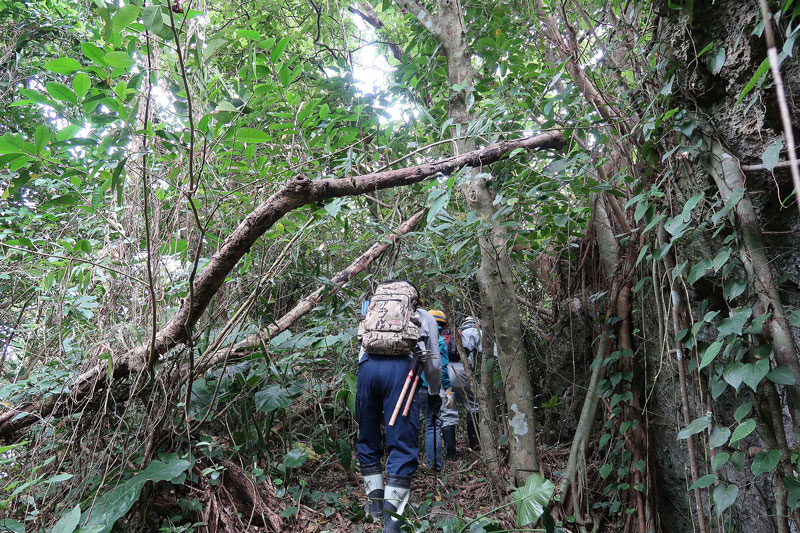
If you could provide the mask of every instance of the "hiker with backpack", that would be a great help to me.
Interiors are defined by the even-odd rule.
[[[442,412],[442,434],[448,458],[453,458],[457,456],[456,440],[456,431],[459,421],[458,404],[462,404],[467,412],[467,428],[468,444],[471,449],[476,450],[480,447],[476,427],[478,412],[478,405],[465,370],[461,355],[456,348],[456,344],[452,334],[449,329],[444,329],[441,334],[445,339],[448,346],[449,363],[448,367],[451,387],[455,397],[455,405],[448,401]],[[479,320],[473,317],[467,317],[463,321],[458,331],[467,357],[467,363],[473,370],[476,357],[482,353],[480,324]]]
[[[411,477],[418,467],[419,404],[414,398],[423,373],[428,385],[427,406],[437,416],[441,406],[441,365],[438,342],[438,328],[435,320],[426,310],[419,308],[420,298],[417,288],[407,280],[388,280],[378,285],[369,304],[363,307],[358,329],[358,337],[361,343],[357,381],[356,418],[359,426],[357,453],[368,499],[366,510],[371,517],[384,520],[384,533],[400,532],[401,521],[390,513],[402,515],[409,500]],[[384,450],[381,428],[382,423],[385,428],[385,440],[388,457],[386,461],[386,481],[384,485],[382,461]]]
[[[443,461],[441,433],[441,418],[435,415],[427,405],[427,384],[423,376],[423,386],[418,394],[418,400],[424,418],[425,430],[425,456],[427,464],[437,472],[441,471],[443,467]],[[452,390],[450,382],[448,366],[449,362],[449,353],[447,344],[441,333],[447,325],[446,315],[440,310],[434,309],[428,311],[436,321],[438,329],[438,341],[441,364],[441,389],[445,394],[445,399],[449,397],[452,401]]]

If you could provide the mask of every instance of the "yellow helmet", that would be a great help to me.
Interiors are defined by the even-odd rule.
[[[436,320],[438,324],[442,324],[440,325],[445,326],[447,325],[447,320],[445,315],[442,311],[434,309],[433,309],[428,312],[436,319]]]

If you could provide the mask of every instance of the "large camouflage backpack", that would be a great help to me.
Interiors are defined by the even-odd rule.
[[[417,344],[420,334],[420,322],[414,314],[416,310],[415,306],[418,299],[418,292],[413,285],[405,281],[392,281],[379,284],[358,327],[358,337],[365,351],[370,354],[383,355],[404,355],[409,353]]]

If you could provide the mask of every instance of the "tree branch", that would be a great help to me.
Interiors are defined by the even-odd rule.
[[[396,0],[396,2],[404,11],[413,16],[432,34],[441,42],[443,38],[438,17],[437,15],[432,15],[420,4],[415,0]]]
[[[431,163],[346,178],[310,180],[302,176],[295,176],[282,188],[252,211],[227,238],[197,277],[192,288],[193,298],[183,300],[177,312],[156,335],[155,350],[159,355],[188,340],[187,334],[203,315],[211,299],[224,282],[227,276],[258,239],[286,214],[301,206],[334,198],[361,194],[394,187],[411,185],[441,174],[447,175],[466,166],[479,167],[499,161],[516,149],[539,149],[558,148],[564,143],[561,131],[550,131],[534,136],[495,143],[486,147]],[[81,405],[93,391],[105,385],[108,372],[106,361],[102,361],[76,377],[63,392],[16,407],[9,408],[0,413],[0,441],[6,441],[14,434],[42,418],[61,411],[68,412]],[[114,356],[113,379],[124,379],[141,369],[151,348],[148,343]]]

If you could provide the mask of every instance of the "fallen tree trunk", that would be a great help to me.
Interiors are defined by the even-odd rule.
[[[160,355],[186,341],[214,295],[237,263],[250,249],[254,243],[284,215],[304,205],[339,197],[358,195],[373,191],[414,184],[440,174],[449,174],[465,166],[480,167],[499,161],[516,149],[543,149],[560,147],[564,141],[561,132],[553,131],[534,136],[495,143],[486,147],[431,163],[346,178],[310,180],[302,176],[295,176],[283,187],[252,211],[227,238],[197,277],[192,288],[192,299],[184,298],[177,312],[157,333],[153,343],[145,343],[129,351],[114,355],[113,379],[123,379],[139,373],[145,366],[153,350]],[[63,391],[29,403],[9,408],[0,413],[0,442],[6,442],[15,434],[47,416],[78,410],[93,392],[106,383],[108,375],[107,361],[102,361],[76,377]]]

